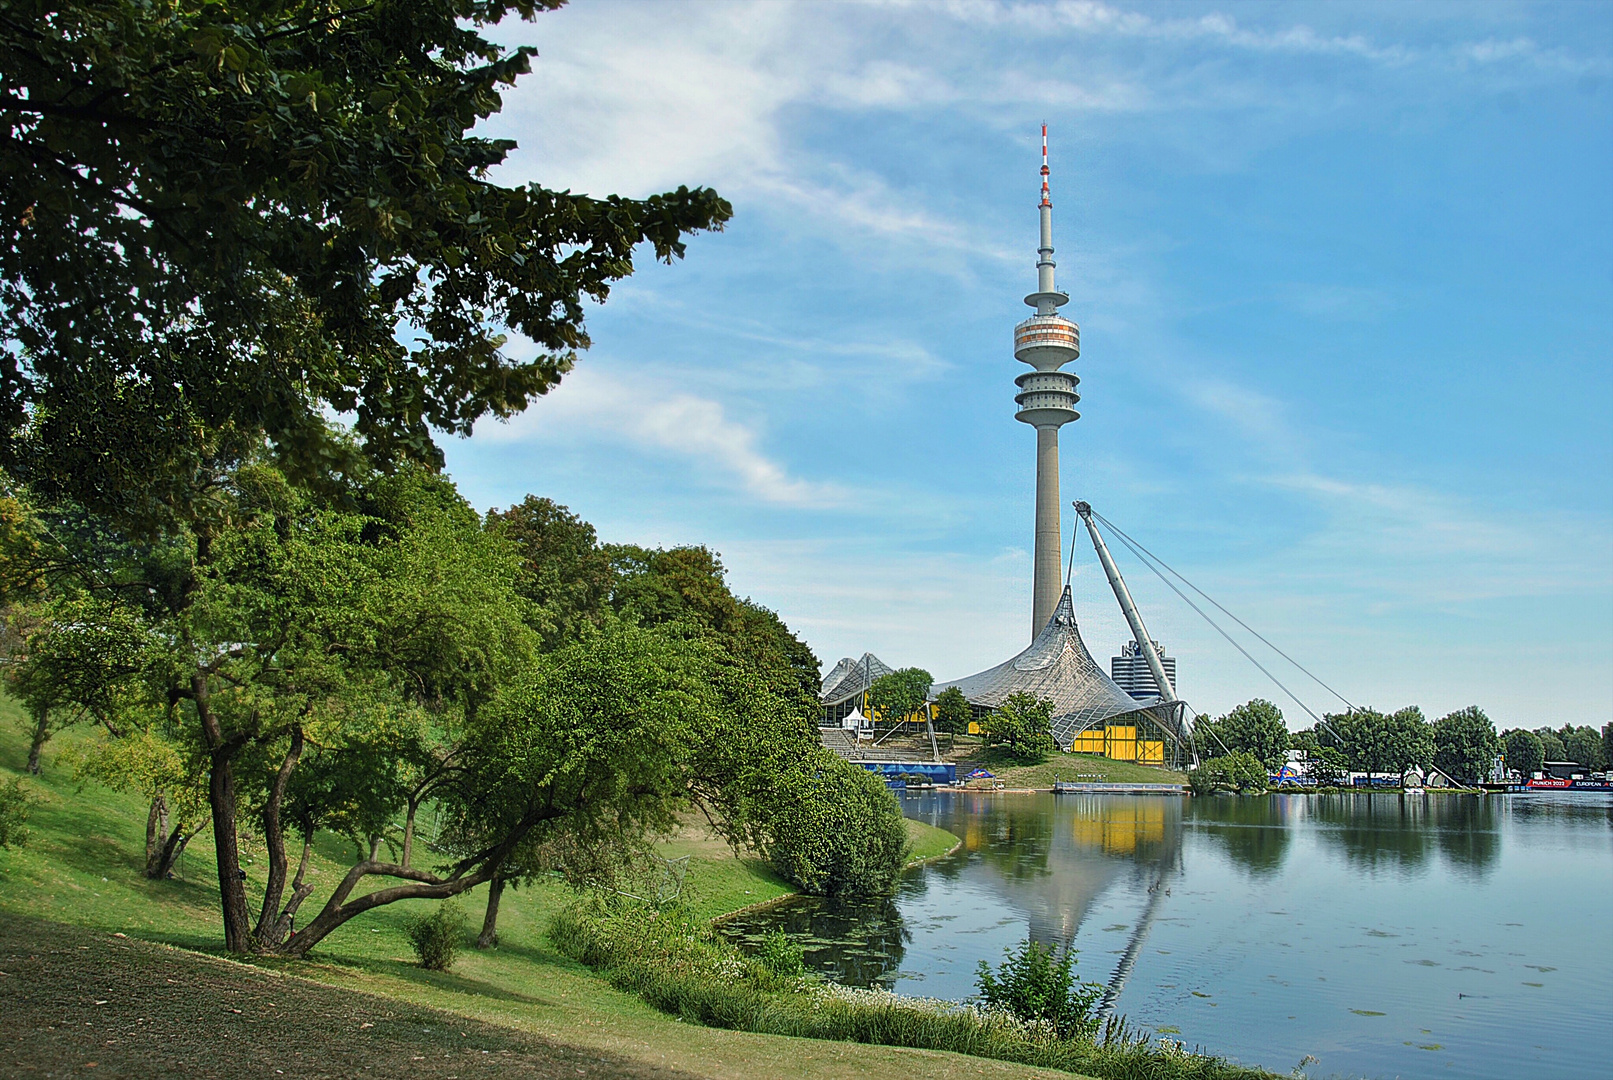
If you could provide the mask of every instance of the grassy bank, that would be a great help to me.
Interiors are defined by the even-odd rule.
[[[1046,1080],[1066,1074],[947,1053],[851,1043],[805,1040],[685,1024],[610,984],[554,947],[542,932],[573,895],[558,885],[542,884],[506,892],[501,908],[499,949],[465,951],[449,973],[427,972],[417,966],[403,928],[408,915],[432,911],[430,902],[402,903],[368,912],[331,935],[307,962],[260,960],[248,965],[191,956],[196,963],[218,965],[208,977],[165,974],[193,990],[185,996],[193,1023],[196,1008],[237,993],[255,997],[258,972],[271,971],[388,999],[396,1016],[414,1016],[402,1006],[436,1009],[609,1060],[727,1080],[767,1077],[975,1080]],[[65,952],[95,954],[95,942],[142,940],[216,954],[221,938],[211,845],[204,832],[184,858],[181,880],[151,882],[140,876],[146,808],[141,800],[92,786],[81,790],[55,761],[59,743],[46,751],[46,775],[27,781],[36,798],[27,848],[0,852],[0,922],[15,928],[27,917],[73,924],[81,940]],[[688,832],[669,848],[669,854],[690,854],[688,890],[692,910],[703,916],[736,903],[785,895],[790,889],[754,860],[735,859],[724,845]],[[327,1074],[353,1075],[358,1068],[337,1068],[348,1048],[365,1048],[368,1031],[355,1025],[286,1029],[301,1033],[308,1056],[332,1063]],[[106,999],[117,969],[65,966],[50,1001]],[[147,1050],[120,1038],[97,1054],[94,1075],[155,1076]],[[14,703],[0,697],[0,783],[20,773],[27,754]],[[77,1061],[84,1048],[48,1032],[29,1043],[12,1031],[4,1045],[32,1055],[33,1062]],[[377,1056],[390,1075],[447,1076],[424,1048],[414,1054]],[[341,842],[325,838],[315,856],[312,879],[327,889],[340,873]],[[23,1016],[19,984],[0,977],[0,1015]],[[916,853],[955,843],[951,835],[922,826],[914,831]],[[476,890],[461,903],[478,923],[486,891]],[[246,865],[257,902],[263,861],[260,852]],[[262,1016],[244,1012],[221,1014],[225,1025]],[[204,1055],[197,1066],[186,1074],[210,1076]],[[530,1040],[504,1044],[515,1057]],[[259,1061],[246,1073],[273,1073]],[[514,1075],[546,1075],[534,1067]]]
[[[998,755],[980,751],[973,754],[959,766],[960,778],[968,771],[964,765],[981,767],[993,772],[1005,787],[1051,789],[1056,780],[1088,782],[1125,783],[1186,784],[1185,773],[1158,767],[1111,759],[1099,755],[1076,753],[1057,753],[1041,764],[1022,765]]]
[[[548,936],[564,953],[601,972],[617,988],[631,992],[667,1014],[708,1027],[803,1038],[946,1051],[1116,1080],[1145,1077],[1151,1080],[1267,1080],[1272,1074],[1189,1052],[1170,1040],[1129,1039],[1120,1025],[1112,1025],[1101,1039],[1060,1038],[1044,1023],[1026,1023],[1006,1013],[880,991],[856,990],[819,982],[784,965],[746,957],[701,924],[668,909],[657,911],[631,904],[606,905],[595,901],[571,904],[553,922]]]

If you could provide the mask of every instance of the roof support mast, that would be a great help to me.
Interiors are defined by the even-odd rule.
[[[1119,571],[1094,521],[1090,505],[1082,500],[1073,504],[1076,512],[1086,526],[1112,589],[1137,643],[1145,658],[1162,700],[1166,702],[1176,701],[1176,697],[1157,652]]]

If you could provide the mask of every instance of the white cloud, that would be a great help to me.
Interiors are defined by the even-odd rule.
[[[509,423],[479,425],[475,438],[492,443],[587,439],[622,442],[642,452],[679,459],[702,473],[763,502],[792,507],[827,508],[847,504],[851,494],[841,486],[798,479],[760,449],[757,430],[733,418],[720,401],[669,388],[643,372],[607,375],[597,360],[569,374],[562,384]]]

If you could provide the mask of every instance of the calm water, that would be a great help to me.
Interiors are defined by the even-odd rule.
[[[1025,938],[1078,949],[1080,977],[1106,983],[1130,946],[1136,959],[1116,1007],[1135,1023],[1241,1061],[1287,1072],[1309,1053],[1311,1076],[1580,1078],[1613,1076],[1613,797],[1545,794],[1486,798],[1397,794],[1198,799],[937,792],[907,796],[905,812],[965,838],[960,853],[908,875],[893,902],[848,909],[803,900],[728,926],[742,940],[781,926],[807,943],[809,964],[843,982],[960,1001],[973,995],[975,967]]]

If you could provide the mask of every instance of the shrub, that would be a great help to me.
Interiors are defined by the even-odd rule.
[[[806,974],[803,946],[781,930],[775,930],[764,937],[761,944],[753,955],[756,960],[773,973],[784,978],[798,978]]]
[[[1057,1038],[1091,1038],[1097,1033],[1098,1021],[1093,1013],[1104,988],[1099,984],[1074,982],[1075,950],[1070,949],[1059,955],[1046,945],[1027,938],[1016,950],[1004,950],[1006,959],[995,974],[984,960],[979,963],[976,985],[986,1006],[1006,1011],[1022,1021],[1049,1024]]]
[[[406,931],[422,967],[432,970],[445,971],[452,965],[459,950],[464,943],[467,921],[465,915],[456,903],[450,900],[441,902],[429,916],[413,916],[406,924]]]
[[[21,847],[26,845],[27,834],[23,827],[28,819],[32,799],[19,778],[15,778],[8,784],[0,785],[0,848]]]
[[[879,776],[819,748],[781,773],[765,797],[761,815],[760,848],[776,872],[807,894],[827,896],[883,896],[892,893],[909,852],[906,828],[898,803]]]
[[[1250,754],[1240,751],[1207,760],[1188,774],[1189,785],[1194,795],[1207,795],[1222,791],[1238,792],[1243,791],[1264,792],[1268,776],[1262,764]]]

